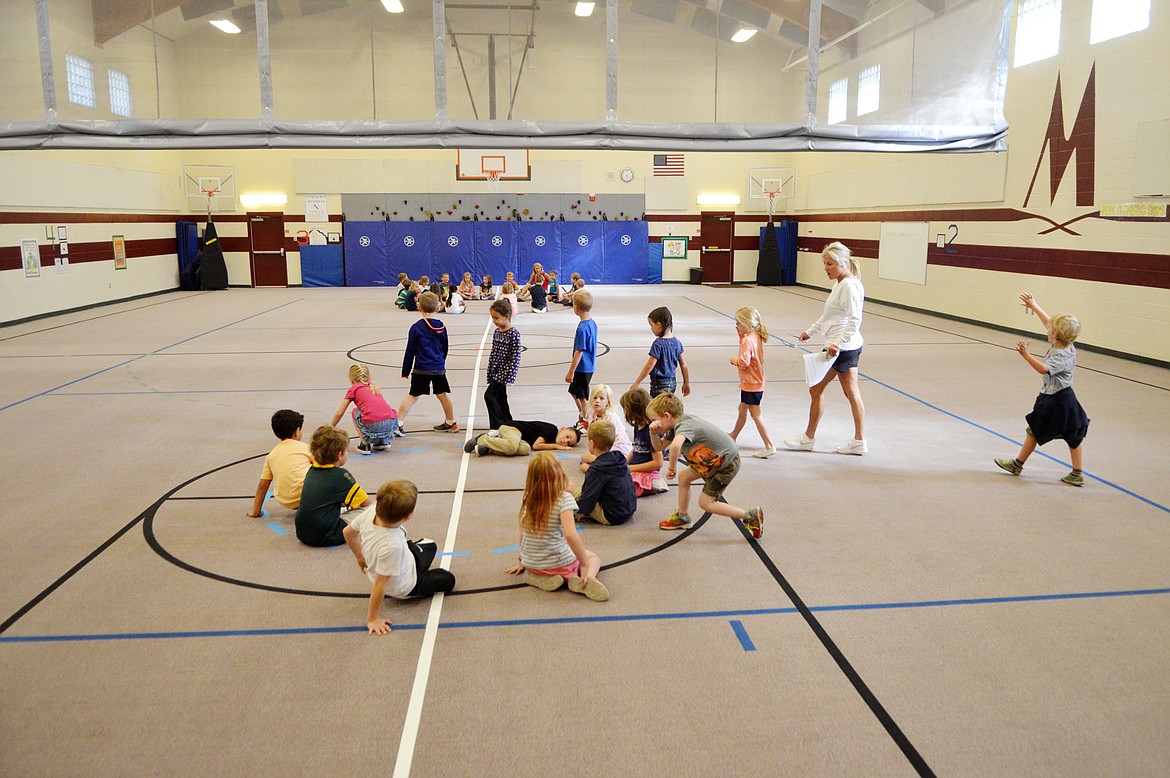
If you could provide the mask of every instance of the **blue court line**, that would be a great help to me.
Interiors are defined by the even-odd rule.
[[[493,549],[492,553],[495,554],[505,553],[513,551],[518,551],[520,547],[518,545],[514,545],[495,549]]]
[[[795,607],[776,608],[568,617],[533,618],[504,620],[451,622],[440,624],[439,629],[454,629],[654,621],[781,615],[795,614],[799,612]],[[958,599],[810,606],[809,611],[823,613],[909,609],[1077,600],[1170,594],[1170,587],[1163,588]],[[0,643],[30,643],[223,637],[328,634],[366,631],[366,626],[354,627],[337,627],[132,633],[106,633],[71,635],[0,636]],[[408,624],[394,623],[393,630],[425,630],[426,623]]]
[[[138,356],[132,358],[52,388],[0,407],[0,413],[16,406],[44,396],[73,385],[147,357],[152,356],[207,335],[298,302],[301,298],[274,307],[226,324]]]
[[[424,451],[429,449],[431,447],[425,446],[420,447],[409,447],[393,449],[399,451]],[[459,445],[462,447],[462,444]]]
[[[453,552],[439,551],[441,552],[436,552],[436,556],[444,556],[461,557],[468,556],[472,553],[469,551],[451,551]]]
[[[737,620],[730,620],[729,622],[735,635],[739,640],[745,652],[755,651],[756,647],[748,635],[741,621]]]
[[[287,530],[275,522],[268,522],[266,526],[267,526],[275,532],[281,535],[286,535],[288,534]]]

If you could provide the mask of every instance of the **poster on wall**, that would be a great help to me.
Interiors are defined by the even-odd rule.
[[[688,238],[684,236],[680,237],[662,237],[661,242],[664,259],[688,259]]]
[[[114,266],[116,270],[123,270],[127,269],[125,239],[123,235],[113,235]]]
[[[26,278],[39,278],[41,274],[40,257],[38,241],[35,238],[21,241],[24,274]]]
[[[329,222],[329,216],[327,202],[327,195],[323,194],[304,194],[305,208],[305,221],[310,223],[319,222]]]

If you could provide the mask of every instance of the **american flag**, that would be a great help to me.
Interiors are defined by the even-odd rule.
[[[662,154],[653,156],[653,176],[681,176],[685,175],[684,162],[684,154]]]

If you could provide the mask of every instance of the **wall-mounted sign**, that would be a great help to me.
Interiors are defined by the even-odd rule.
[[[684,236],[680,237],[672,237],[661,237],[661,241],[664,259],[686,259],[688,256],[688,238]]]
[[[114,266],[116,270],[123,270],[127,269],[127,262],[125,240],[124,235],[113,235]]]

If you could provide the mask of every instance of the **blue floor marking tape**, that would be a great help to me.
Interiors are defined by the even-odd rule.
[[[271,312],[300,301],[299,299],[288,302],[207,331],[140,355],[47,390],[21,399],[0,407],[0,412],[44,396],[131,363],[160,353],[196,339],[248,320]]]
[[[440,623],[440,629],[455,629],[655,621],[783,615],[798,614],[796,607],[777,608],[568,617],[560,617]],[[1170,587],[1163,588],[959,599],[809,606],[809,611],[826,613],[880,610],[890,610],[1077,600],[1170,594]],[[67,635],[0,636],[0,643],[82,642],[87,641],[295,635],[365,632],[366,626],[273,629],[129,633],[110,633]],[[393,631],[425,629],[426,624],[396,624]]]
[[[282,535],[286,535],[288,534],[287,530],[275,522],[268,522],[266,526],[267,526],[271,529],[278,534]]]
[[[469,551],[453,551],[449,552],[443,551],[436,552],[436,556],[442,556],[463,557],[468,556],[472,553]]]
[[[755,651],[756,647],[751,639],[748,635],[741,621],[737,620],[730,620],[729,623],[732,629],[742,646],[745,652]]]
[[[514,545],[495,549],[491,552],[494,554],[506,553],[512,551],[519,551],[519,545]]]

